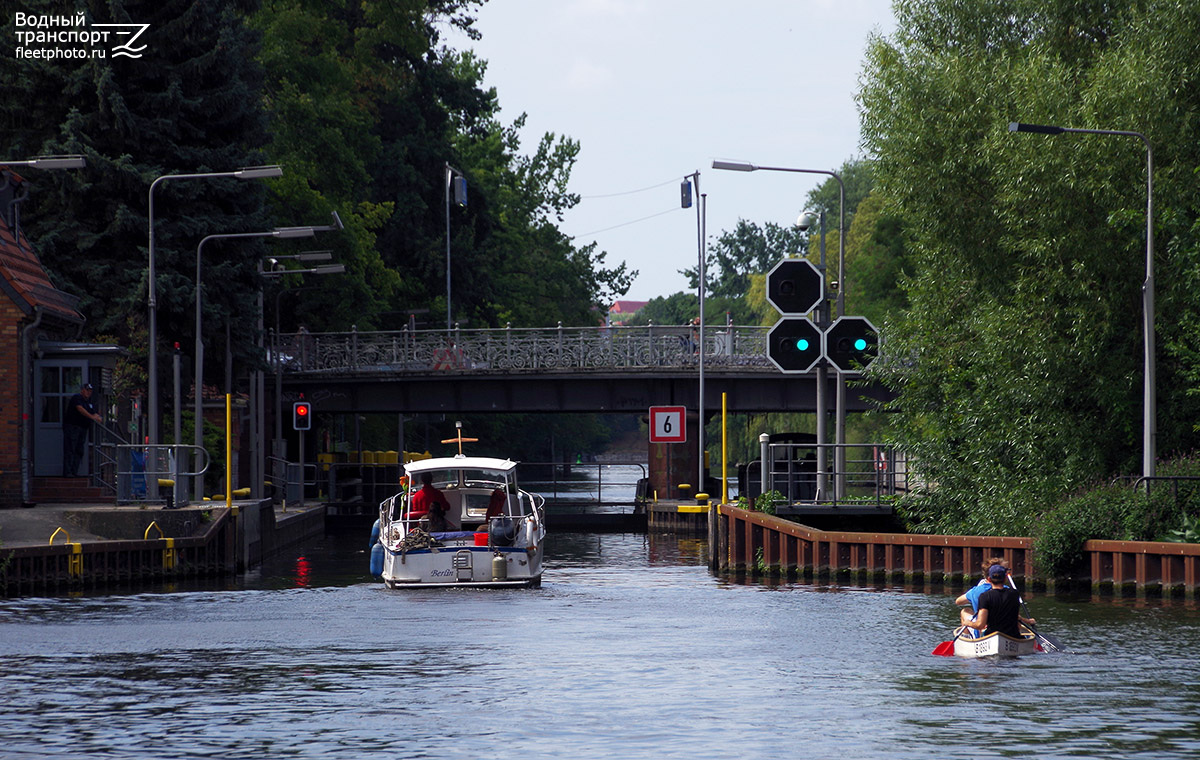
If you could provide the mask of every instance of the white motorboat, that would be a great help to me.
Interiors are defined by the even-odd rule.
[[[459,456],[412,461],[404,465],[406,486],[397,495],[383,501],[372,546],[371,571],[392,588],[465,586],[472,587],[540,586],[546,522],[543,497],[518,489],[515,462],[505,459]],[[413,501],[425,478],[443,495],[448,506],[444,513],[435,509],[424,515],[422,496]]]

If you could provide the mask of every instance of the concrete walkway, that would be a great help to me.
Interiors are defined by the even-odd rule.
[[[45,546],[56,529],[61,527],[69,534],[71,542],[85,542],[110,539],[86,531],[71,517],[71,513],[87,510],[114,510],[118,508],[111,505],[55,504],[24,508],[0,509],[0,549],[29,546]],[[55,539],[56,544],[65,543],[68,538],[60,533]]]

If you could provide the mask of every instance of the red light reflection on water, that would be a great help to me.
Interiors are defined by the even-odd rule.
[[[308,587],[311,570],[310,564],[306,557],[302,556],[297,558],[296,562],[295,577],[295,586],[300,587]]]

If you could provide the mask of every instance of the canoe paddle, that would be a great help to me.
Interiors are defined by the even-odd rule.
[[[954,640],[942,642],[936,646],[932,652],[933,655],[938,656],[953,656],[954,652]],[[955,638],[957,638],[964,628],[961,627],[955,631]]]
[[[1034,634],[1037,641],[1045,650],[1050,651],[1069,653],[1072,651],[1055,638],[1041,633],[1032,625],[1025,625]],[[1026,605],[1018,590],[1018,600],[1025,613],[1025,618],[1032,618]],[[1017,590],[1016,584],[1009,572],[1007,579],[1013,590]]]

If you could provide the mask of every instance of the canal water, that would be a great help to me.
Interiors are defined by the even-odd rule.
[[[1075,650],[1009,661],[969,661],[930,655],[956,618],[951,597],[898,588],[729,581],[706,571],[703,541],[672,536],[551,534],[541,589],[390,591],[367,577],[366,535],[335,535],[299,548],[233,586],[151,589],[122,594],[0,600],[0,757],[67,756],[83,758],[772,758],[1091,757],[1195,758],[1200,755],[1200,615],[1194,605],[1029,598],[1042,627]]]

